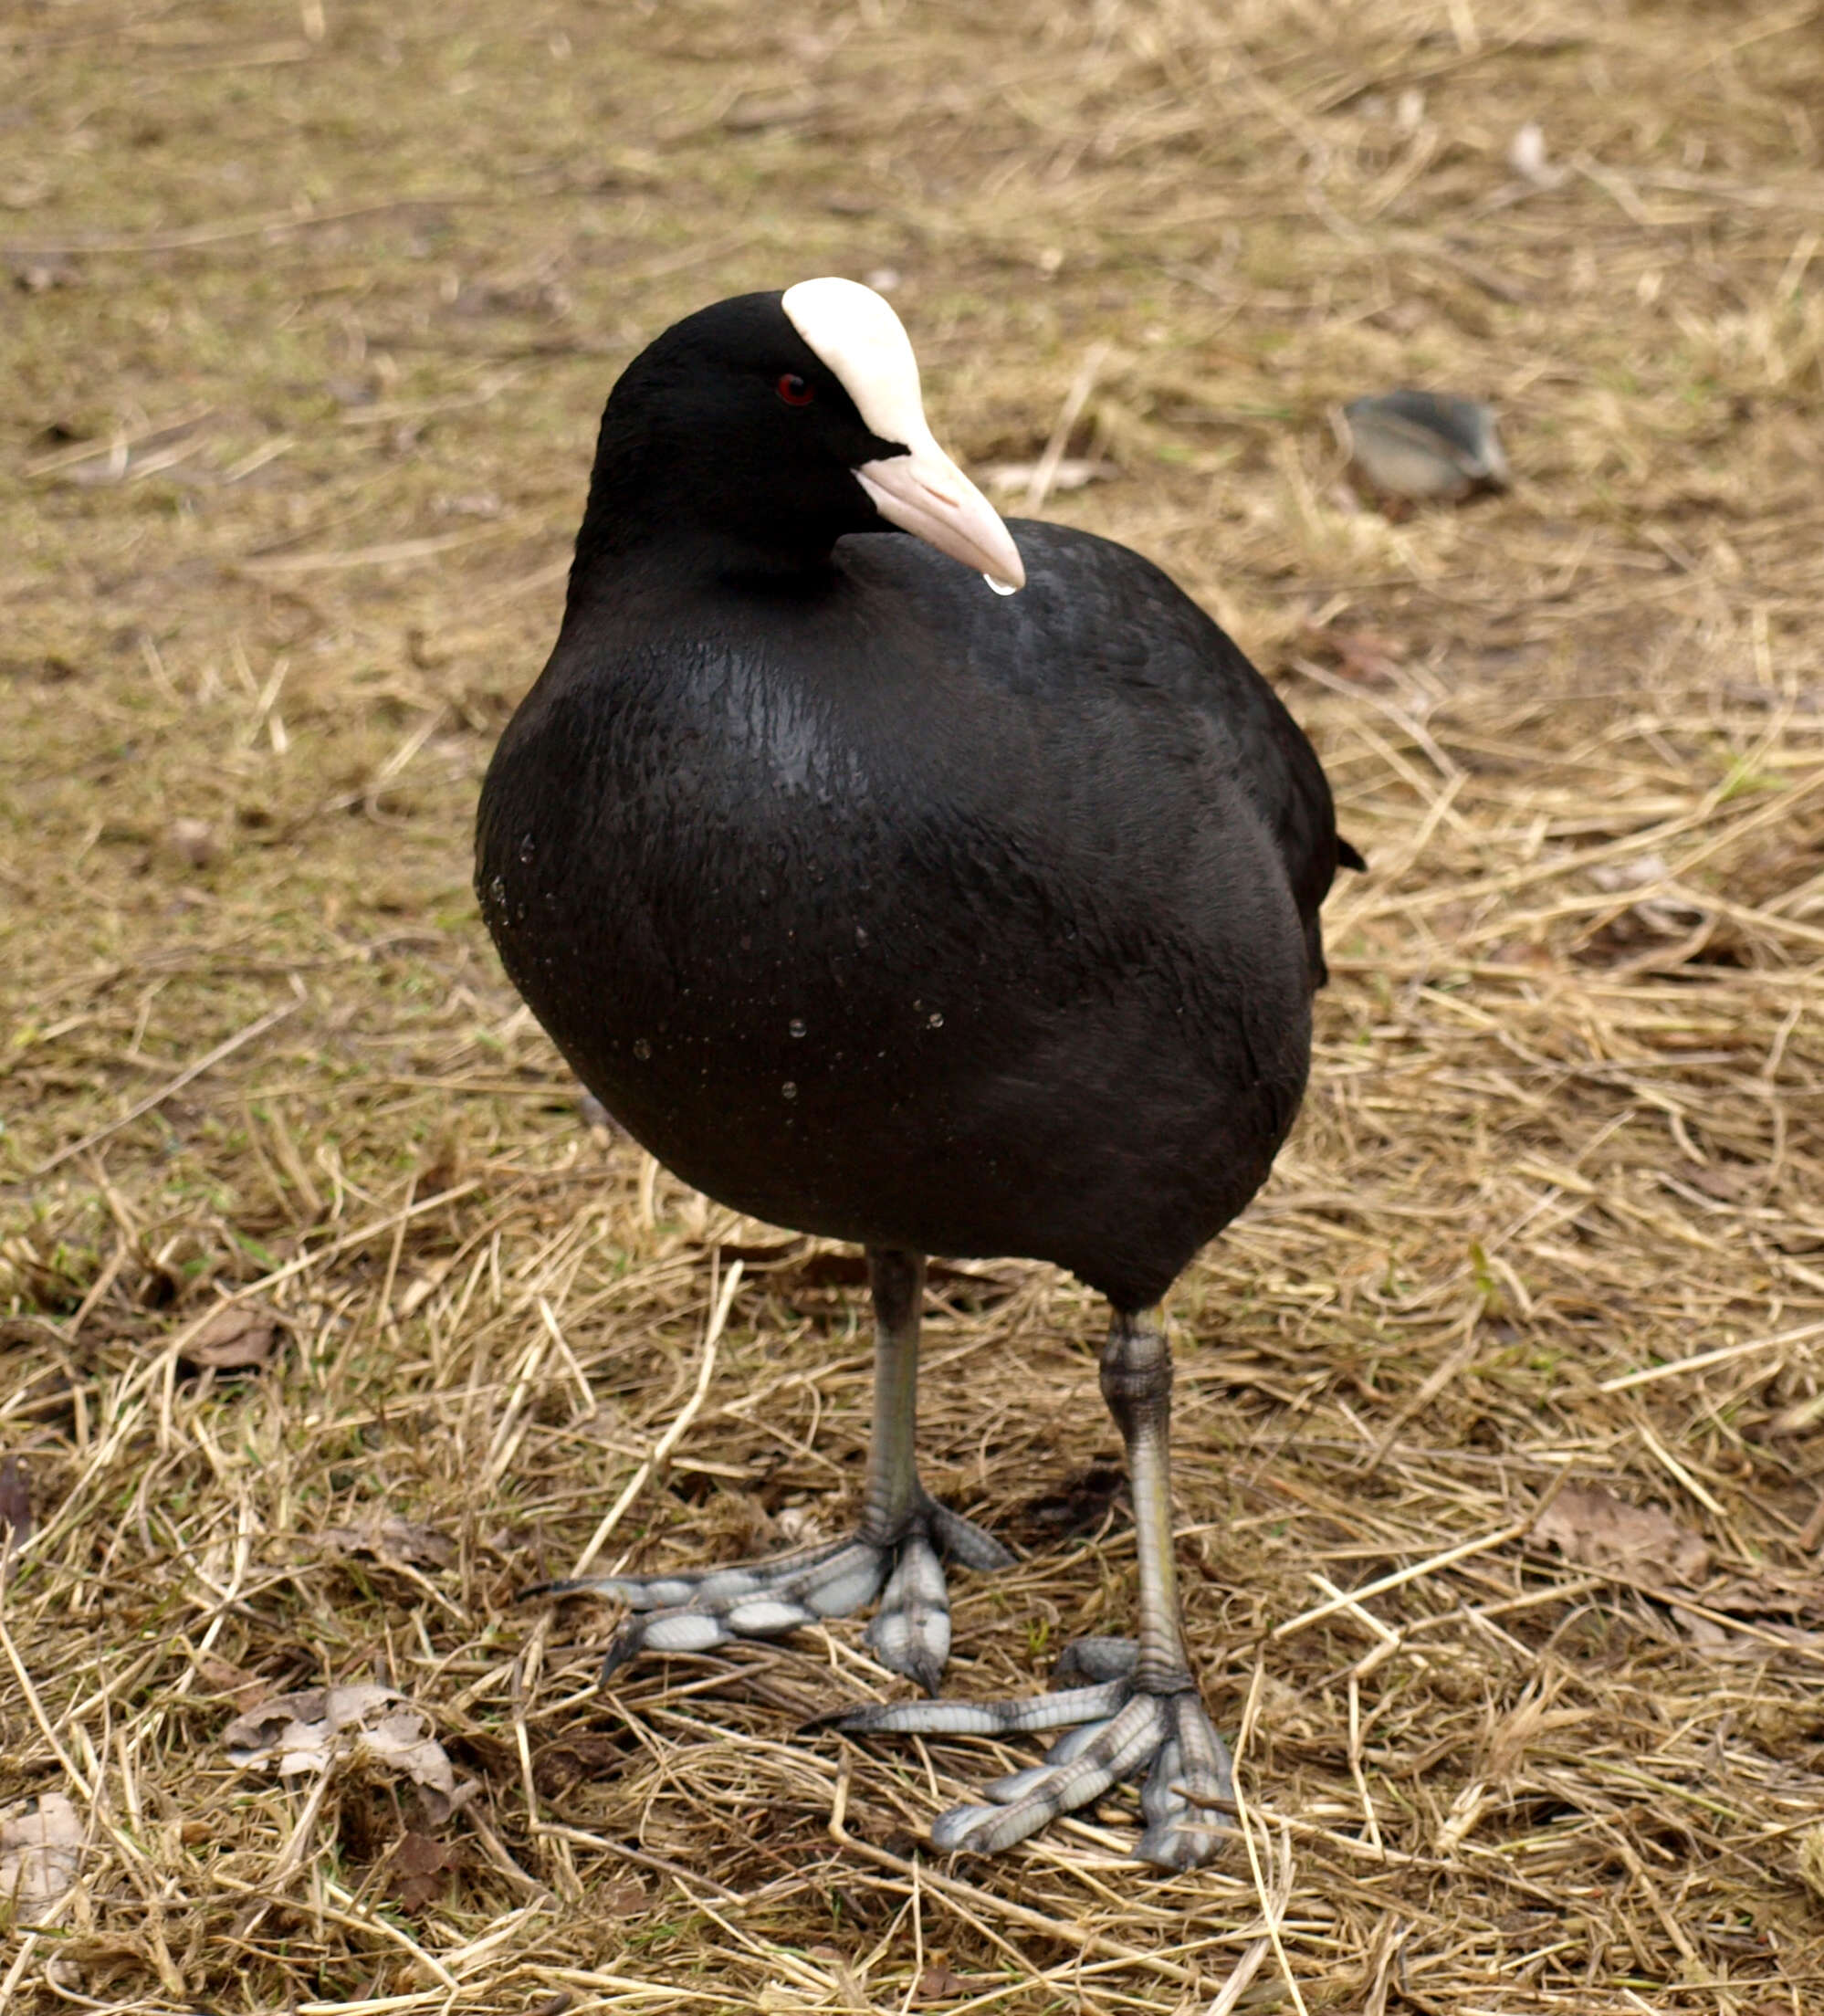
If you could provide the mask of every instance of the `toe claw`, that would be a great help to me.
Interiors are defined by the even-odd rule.
[[[930,1835],[933,1845],[945,1852],[967,1852],[977,1846],[971,1836],[979,1833],[1001,1818],[1002,1810],[997,1806],[967,1804],[952,1808],[938,1817],[931,1825]]]
[[[640,1620],[634,1619],[623,1625],[611,1641],[605,1652],[597,1678],[597,1691],[605,1691],[617,1672],[637,1655],[644,1643]]]
[[[1174,1736],[1163,1744],[1155,1756],[1141,1795],[1142,1812],[1148,1825],[1148,1836],[1185,1811],[1185,1801],[1175,1788],[1183,1767],[1179,1739]]]
[[[949,1601],[941,1564],[931,1546],[916,1533],[903,1542],[899,1560],[881,1597],[879,1610],[864,1637],[886,1666],[917,1681],[930,1696],[936,1695],[949,1649],[951,1634]]]
[[[1214,1813],[1234,1811],[1232,1759],[1226,1747],[1211,1722],[1200,1698],[1193,1694],[1175,1697],[1174,1705],[1177,1736],[1182,1758],[1184,1787],[1188,1795],[1187,1802],[1201,1811]]]
[[[614,1674],[643,1651],[667,1653],[694,1653],[708,1650],[734,1635],[722,1618],[708,1612],[677,1609],[636,1614],[623,1626],[609,1645],[597,1680],[598,1688],[605,1687]]]

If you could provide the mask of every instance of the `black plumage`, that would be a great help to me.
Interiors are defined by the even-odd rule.
[[[500,741],[480,800],[477,888],[509,976],[586,1087],[662,1161],[710,1197],[767,1221],[900,1255],[1019,1255],[1058,1263],[1106,1295],[1122,1319],[1144,1311],[1258,1190],[1295,1115],[1309,1067],[1312,991],[1325,979],[1318,912],[1339,861],[1352,864],[1316,755],[1274,694],[1221,629],[1150,562],[1114,542],[1049,523],[1013,523],[1026,587],[1007,597],[927,542],[894,530],[856,474],[909,452],[865,423],[855,396],[771,294],[719,303],[672,329],[630,366],[608,401],[561,630],[548,666]],[[706,1642],[697,1625],[634,1641],[686,1648]],[[1202,1858],[1194,1815],[1165,1859]],[[896,1534],[925,1517],[901,1492]]]
[[[802,513],[774,443],[743,453],[749,415],[788,442],[798,416],[770,398],[772,362],[818,367],[776,341],[760,372],[716,373],[698,359],[754,342],[752,298],[692,318],[631,368],[610,402],[563,626],[550,663],[501,741],[482,794],[477,887],[509,975],[584,1083],[658,1159],[710,1196],[770,1222],[873,1245],[1054,1260],[1128,1309],[1148,1305],[1258,1189],[1297,1108],[1309,1058],[1309,992],[1325,976],[1317,912],[1339,859],[1329,793],[1314,752],[1276,697],[1222,632],[1148,561],[1104,539],[1046,523],[1013,523],[1029,585],[1007,599],[918,540],[865,533],[881,523],[855,487],[845,520],[813,485]],[[828,457],[836,475],[867,443],[858,420]],[[667,419],[663,470],[644,437],[656,415]]]

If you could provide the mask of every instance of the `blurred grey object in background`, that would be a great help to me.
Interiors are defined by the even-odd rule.
[[[1507,488],[1512,475],[1498,436],[1494,413],[1486,403],[1402,388],[1384,394],[1357,398],[1344,407],[1347,446],[1356,467],[1375,489],[1393,498],[1456,499],[1481,488]]]

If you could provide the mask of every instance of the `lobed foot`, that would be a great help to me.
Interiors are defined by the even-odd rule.
[[[1132,1641],[1088,1638],[1067,1649],[1059,1674],[1084,1676],[1092,1683],[1029,1699],[991,1703],[928,1702],[864,1707],[819,1718],[817,1725],[852,1734],[1010,1734],[1062,1727],[1068,1731],[1050,1748],[1043,1764],[1011,1775],[983,1789],[989,1804],[963,1804],[940,1814],[930,1828],[933,1845],[945,1850],[991,1854],[1022,1841],[1063,1813],[1090,1805],[1115,1783],[1148,1769],[1140,1801],[1146,1825],[1137,1848],[1137,1859],[1174,1872],[1199,1867],[1214,1853],[1223,1829],[1217,1815],[1233,1802],[1230,1758],[1188,1675],[1165,1687],[1142,1686],[1136,1678],[1137,1650]]]
[[[1012,1556],[982,1528],[927,1496],[893,1539],[877,1540],[864,1533],[761,1562],[666,1576],[596,1576],[548,1583],[523,1594],[592,1591],[625,1602],[634,1613],[615,1635],[605,1655],[600,1685],[643,1651],[697,1654],[737,1639],[775,1637],[824,1618],[852,1614],[879,1596],[879,1609],[865,1637],[881,1663],[936,1693],[950,1647],[950,1620],[943,1559],[982,1571],[1011,1566]]]

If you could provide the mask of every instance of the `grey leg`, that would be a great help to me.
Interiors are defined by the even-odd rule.
[[[873,1426],[861,1523],[854,1538],[803,1549],[768,1561],[668,1576],[597,1576],[546,1584],[525,1594],[589,1591],[619,1600],[635,1612],[614,1637],[604,1658],[602,1683],[643,1651],[701,1652],[739,1637],[765,1638],[787,1633],[821,1618],[849,1614],[880,1596],[880,1608],[865,1636],[883,1664],[936,1692],[950,1644],[949,1612],[942,1558],[979,1570],[1010,1566],[1012,1557],[984,1529],[930,1498],[918,1481],[915,1450],[918,1343],[925,1272],[922,1255],[869,1248],[868,1264],[876,1324]]]
[[[1101,1359],[1101,1389],[1127,1444],[1134,1500],[1139,1588],[1137,1640],[1089,1639],[1068,1650],[1060,1668],[1093,1683],[1028,1701],[973,1704],[949,1702],[869,1707],[828,1718],[848,1733],[1010,1733],[1073,1725],[1038,1766],[987,1788],[988,1804],[952,1808],[934,1823],[931,1839],[940,1848],[991,1853],[1019,1842],[1060,1814],[1092,1802],[1118,1780],[1148,1769],[1141,1802],[1147,1824],[1137,1851],[1141,1859],[1172,1870],[1196,1867],[1213,1854],[1221,1833],[1218,1814],[1232,1795],[1229,1758],[1199,1698],[1182,1637],[1172,1544],[1169,1447],[1171,1370],[1169,1348],[1157,1312],[1116,1313]]]
[[[1138,1652],[1134,1678],[1138,1690],[1166,1696],[1193,1688],[1181,1632],[1172,1533],[1169,1464],[1169,1419],[1173,1373],[1169,1345],[1156,1310],[1131,1317],[1115,1313],[1101,1358],[1100,1382],[1104,1399],[1122,1433],[1127,1455],[1134,1507],[1138,1572]]]
[[[922,1256],[891,1249],[868,1249],[866,1255],[875,1324],[873,1415],[862,1528],[863,1535],[884,1544],[896,1538],[920,1500],[915,1457],[918,1356],[926,1265]]]

